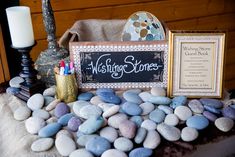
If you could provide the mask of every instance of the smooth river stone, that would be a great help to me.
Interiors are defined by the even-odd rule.
[[[222,113],[224,117],[227,117],[233,120],[235,120],[235,109],[231,107],[228,106],[228,107],[223,108]]]
[[[155,87],[151,88],[151,94],[155,96],[161,96],[165,97],[166,95],[166,90],[164,88],[158,87]]]
[[[42,94],[38,94],[40,93],[36,94],[35,94],[29,98],[27,102],[27,106],[32,110],[35,111],[33,110],[41,109],[43,107],[44,103],[44,96],[43,98]]]
[[[67,130],[64,129],[62,130],[61,130],[56,134],[56,138],[57,138],[62,135],[67,136],[71,138],[73,138],[73,136],[71,132],[66,129]]]
[[[96,90],[96,94],[99,95],[103,93],[110,93],[114,94],[115,92],[113,89],[109,88],[100,88]]]
[[[95,105],[87,105],[83,107],[79,110],[79,116],[82,118],[87,119],[93,116],[100,116],[102,113],[102,109],[99,107]]]
[[[139,96],[144,102],[148,102],[148,100],[151,99],[149,98],[153,96],[148,92],[142,92],[138,94],[140,95]]]
[[[195,115],[191,117],[186,121],[186,125],[189,127],[190,127],[194,128],[198,130],[202,130],[206,128],[209,124],[209,121],[204,116],[200,115]]]
[[[140,108],[141,106],[142,111],[141,115],[146,115],[153,111],[155,107],[152,103],[148,102],[145,102],[139,105]]]
[[[32,116],[35,117],[39,117],[45,120],[47,120],[50,116],[50,115],[47,111],[40,109],[33,111]]]
[[[9,81],[9,83],[10,87],[19,88],[20,88],[20,84],[24,82],[24,79],[18,76],[17,76],[13,78]]]
[[[107,111],[108,109],[115,105],[116,104],[106,103],[99,103],[98,106],[99,107],[103,110],[103,112]],[[121,105],[116,105],[119,106]]]
[[[94,95],[94,94],[90,92],[87,92],[79,94],[78,99],[79,100],[90,101],[90,100]]]
[[[112,116],[108,119],[108,125],[117,129],[118,129],[120,124],[123,120],[127,120],[128,118],[129,117],[125,114],[121,113],[118,113]]]
[[[171,141],[176,141],[180,139],[181,135],[181,133],[179,129],[173,126],[170,126],[164,123],[162,123],[157,126],[157,130],[166,140]]]
[[[41,128],[42,128],[46,125],[45,121],[41,118],[37,117],[32,117],[28,118],[25,122],[25,126],[27,131],[31,134],[37,134]]]
[[[178,97],[174,97],[172,100],[172,103],[170,105],[174,110],[176,107],[185,105],[187,102],[187,97],[183,96],[176,96]]]
[[[96,134],[93,134],[89,135],[80,135],[82,136],[78,137],[77,142],[79,146],[85,146],[88,141],[96,137],[98,137],[100,136]]]
[[[137,93],[129,92],[127,91],[123,93],[123,97],[126,101],[138,104],[142,103],[142,100]]]
[[[9,86],[6,90],[7,95],[8,94],[15,95],[19,93],[20,92],[20,88],[10,87]]]
[[[69,137],[64,135],[60,135],[62,136],[58,136],[55,141],[55,144],[56,148],[60,155],[65,156],[69,156],[72,152],[76,150],[76,145],[74,141]]]
[[[68,122],[68,126],[69,130],[73,131],[74,132],[78,130],[78,128],[82,122],[81,121],[78,117],[72,117]]]
[[[57,105],[57,104],[61,102],[59,99],[55,99],[55,100],[51,102],[51,103],[47,105],[45,109],[46,111],[50,111],[54,109]]]
[[[139,128],[138,129],[136,135],[134,139],[135,143],[140,144],[143,142],[147,134],[147,130],[145,128],[141,127]]]
[[[91,134],[95,132],[101,128],[104,122],[104,119],[102,117],[98,116],[94,116],[92,117],[91,117],[88,119],[83,123],[79,126],[79,131],[80,131],[85,134]]]
[[[163,122],[165,118],[165,115],[164,111],[157,109],[156,109],[149,114],[149,119],[157,123],[159,123]]]
[[[58,118],[59,118],[64,115],[70,112],[70,109],[67,104],[66,104],[62,102],[60,103],[58,103],[54,111],[55,116]]]
[[[170,114],[166,115],[164,122],[166,124],[171,126],[175,126],[178,125],[179,121],[179,117],[178,119],[177,115],[173,114]]]
[[[85,149],[78,149],[74,151],[68,156],[71,157],[94,157],[92,153],[91,153]]]
[[[97,105],[101,103],[104,103],[99,96],[95,96],[91,98],[90,103],[94,105]]]
[[[159,109],[165,112],[165,114],[172,114],[173,113],[173,109],[171,107],[163,105],[159,105],[158,108]]]
[[[118,112],[120,108],[120,106],[118,105],[112,105],[114,106],[110,106],[110,108],[104,111],[105,112],[101,115],[105,118],[107,118],[117,113],[118,113]]]
[[[149,130],[145,139],[143,143],[144,148],[153,149],[157,148],[158,144],[159,145],[161,141],[160,135],[154,130]]]
[[[216,118],[215,125],[219,130],[220,130],[224,132],[228,132],[229,131],[233,128],[234,124],[234,121],[232,119],[225,117],[221,117],[217,119]]]
[[[133,121],[137,126],[138,127],[140,127],[143,121],[142,117],[140,116],[132,116],[129,120]]]
[[[73,107],[72,108],[74,113],[78,116],[80,116],[80,109],[84,107],[85,106],[92,105],[92,104],[86,101],[80,100],[79,101],[75,101],[73,104]]]
[[[218,118],[216,115],[208,111],[204,111],[203,113],[203,117],[204,116],[209,120],[213,122]]]
[[[19,121],[26,120],[29,116],[30,118],[31,112],[31,111],[28,107],[24,106],[19,106],[14,112],[14,118]]]
[[[55,135],[61,128],[62,126],[58,123],[51,123],[47,125],[38,131],[40,132],[38,133],[39,137],[51,137]]]
[[[87,142],[85,147],[86,149],[87,150],[93,154],[97,156],[101,156],[102,154],[102,153],[111,148],[111,146],[110,142],[106,139],[102,137],[97,137],[93,138]]]
[[[44,98],[44,105],[47,106],[53,101],[56,99],[50,96],[43,96]]]
[[[43,96],[50,96],[54,97],[56,93],[56,89],[55,86],[52,86],[52,87],[45,89],[43,93]]]
[[[189,107],[192,111],[192,112],[201,114],[202,112],[203,114],[204,108],[200,101],[195,99],[193,100],[189,101],[188,105]]]
[[[125,102],[122,106],[122,110],[127,114],[133,116],[140,115],[142,112],[141,106],[140,108],[139,105],[135,103],[129,102]]]
[[[118,137],[118,133],[116,129],[112,127],[105,127],[101,129],[100,132],[100,136],[106,138],[109,142],[113,143]]]
[[[31,146],[31,150],[35,152],[41,152],[49,150],[53,145],[54,143],[54,139],[50,138],[41,138],[33,142]]]
[[[204,105],[210,106],[214,108],[222,108],[223,107],[223,103],[220,101],[216,99],[214,99],[203,98],[199,100],[201,101],[200,102]]]
[[[101,99],[103,102],[116,104],[120,104],[121,103],[121,99],[116,95],[114,93],[106,92],[105,93],[101,93],[98,95]]]
[[[141,125],[141,127],[146,129],[147,130],[155,130],[157,127],[157,125],[154,121],[147,119],[143,121]]]
[[[175,108],[174,112],[175,116],[176,114],[180,120],[185,121],[192,116],[192,111],[186,106],[179,106]]]
[[[220,109],[215,108],[211,106],[205,105],[204,104],[204,109],[212,113],[220,115],[218,114],[222,114],[221,113]]]
[[[127,152],[133,149],[133,145],[134,146],[132,141],[127,138],[123,137],[121,137],[117,138],[114,142],[114,147],[118,150],[125,152]]]
[[[151,96],[148,100],[148,102],[159,105],[167,105],[171,103],[171,99],[167,97],[157,96]]]
[[[73,117],[74,117],[74,114],[72,113],[68,113],[62,116],[58,119],[58,123],[64,126],[66,126],[67,125],[69,120]]]
[[[58,118],[54,116],[53,116],[48,119],[46,121],[47,124],[53,123],[58,121]]]
[[[128,157],[125,153],[119,150],[115,149],[110,149],[106,151],[100,156],[103,157]]]
[[[130,92],[138,94],[142,92],[142,90],[140,89],[130,89],[125,92]]]
[[[132,150],[129,154],[129,157],[150,157],[153,153],[152,149],[145,148],[141,147],[137,148],[136,148]]]
[[[184,141],[189,142],[193,141],[197,138],[199,134],[197,130],[194,128],[188,127],[186,127],[182,129],[181,134],[181,139]]]
[[[135,136],[136,131],[137,127],[135,123],[129,120],[124,120],[120,123],[119,128],[119,129],[122,135],[123,136],[130,139],[134,138]]]

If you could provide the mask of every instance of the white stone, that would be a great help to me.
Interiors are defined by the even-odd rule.
[[[148,92],[141,92],[140,94],[139,92],[139,97],[145,102],[147,102],[150,98],[151,97],[153,96]]]
[[[24,106],[21,106],[17,108],[14,112],[14,118],[17,120],[21,121],[26,119],[31,115],[31,111],[28,107]]]
[[[128,116],[126,114],[122,113],[118,113],[114,115],[110,117],[109,117],[108,121],[108,125],[117,129],[118,129],[120,124],[123,120],[127,120],[128,118]]]
[[[125,152],[127,152],[133,149],[134,146],[132,141],[129,139],[124,137],[120,137],[114,141],[114,147],[118,150]]]
[[[47,111],[40,109],[33,111],[32,116],[35,117],[39,117],[45,120],[47,120],[50,116],[50,115]]]
[[[103,111],[104,113],[106,111],[114,105],[116,104],[106,103],[99,103],[98,105]]]
[[[110,142],[112,143],[113,142],[118,138],[118,133],[116,129],[112,127],[104,127],[106,128],[102,128],[100,131],[100,136],[105,138]]]
[[[182,129],[181,134],[181,138],[182,140],[187,142],[194,141],[198,136],[198,131],[194,128],[188,127],[186,127]]]
[[[169,141],[176,141],[180,139],[181,135],[181,133],[179,129],[173,126],[168,125],[164,123],[159,124],[157,126],[157,130],[162,136],[164,138]]]
[[[76,150],[76,145],[74,141],[69,137],[64,135],[61,135],[57,137],[55,141],[55,145],[57,150],[58,150],[59,154],[63,156],[69,156],[72,152]]]
[[[68,156],[71,157],[94,157],[92,153],[91,153],[85,149],[78,149],[74,151]]]
[[[24,79],[18,76],[17,76],[13,78],[9,81],[9,84],[11,87],[20,88],[20,83],[23,83],[24,81]]]
[[[174,126],[178,125],[179,121],[179,118],[174,114],[169,114],[167,115],[166,116],[164,122],[165,123],[168,125],[173,126]]]
[[[155,107],[152,103],[146,102],[144,103],[143,103],[139,105],[142,109],[142,114],[140,115],[146,115],[153,111]]]
[[[104,103],[100,98],[99,96],[95,96],[91,98],[90,103],[93,103],[91,104],[97,105],[101,103]]]
[[[158,148],[156,147],[160,144],[161,140],[160,135],[154,130],[149,130],[147,133],[147,135],[143,143],[143,145],[144,147],[149,149],[153,149]]]
[[[192,116],[192,112],[189,107],[185,106],[180,106],[176,107],[176,108],[174,112],[175,116],[176,114],[180,120],[185,121]]]
[[[164,88],[158,87],[153,87],[151,90],[151,94],[155,96],[166,96],[166,90]]]
[[[50,111],[54,109],[55,109],[56,105],[60,102],[62,102],[58,99],[55,99],[55,100],[51,102],[48,106],[47,105],[45,109],[46,111]]]
[[[147,130],[155,130],[157,127],[157,125],[154,121],[147,119],[143,121],[141,125],[141,127],[146,129]]]
[[[46,125],[45,121],[41,118],[37,117],[32,117],[28,118],[25,122],[25,126],[27,131],[31,134],[37,134],[40,129]]]
[[[102,116],[105,118],[107,118],[117,113],[118,111],[119,113],[120,106],[118,105],[114,105],[112,106],[103,113]]]
[[[84,107],[85,106],[90,105],[92,104],[86,101],[80,100],[79,101],[75,101],[72,106],[72,110],[76,115],[80,117],[80,109]]]
[[[47,124],[57,122],[58,118],[54,116],[52,117],[50,117],[47,121],[46,119]]]
[[[43,107],[44,103],[44,96],[43,98],[42,94],[36,93],[38,94],[35,94],[29,98],[27,102],[27,106],[32,110],[35,111],[33,110],[41,109]]]
[[[61,130],[56,134],[56,138],[57,138],[62,135],[67,136],[71,138],[73,138],[72,134],[67,130],[63,130],[65,129]]]
[[[36,152],[40,152],[49,150],[53,145],[54,144],[54,140],[51,138],[41,138],[37,140],[32,143],[31,147],[32,151]]]
[[[202,112],[203,114],[204,108],[200,101],[196,99],[192,100],[188,103],[189,108],[195,113],[201,114]]]
[[[103,157],[128,157],[125,153],[119,150],[114,149],[110,149],[106,151],[100,156]]]
[[[232,119],[225,117],[221,117],[215,120],[215,126],[220,130],[224,132],[228,132],[229,131],[233,128],[234,124],[234,121]]]
[[[56,92],[56,88],[57,87],[53,86],[52,87],[45,89],[43,93],[43,96],[53,96],[51,97],[55,96]]]
[[[102,109],[96,105],[87,105],[83,107],[79,110],[79,116],[82,118],[87,119],[93,116],[100,116],[102,113]]]

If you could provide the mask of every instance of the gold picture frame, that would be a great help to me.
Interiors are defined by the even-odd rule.
[[[172,97],[177,96],[183,95],[192,98],[210,97],[211,98],[221,98],[223,91],[223,82],[225,47],[225,32],[217,31],[169,31],[169,55],[168,65],[168,95]]]

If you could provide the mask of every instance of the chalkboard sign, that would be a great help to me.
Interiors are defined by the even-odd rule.
[[[167,61],[168,47],[165,42],[130,42],[126,42],[98,43],[86,43],[73,44],[70,49],[72,52],[72,58],[74,61],[76,74],[78,82],[80,88],[99,88],[103,87],[108,88],[146,88],[155,86],[166,87],[167,85]]]

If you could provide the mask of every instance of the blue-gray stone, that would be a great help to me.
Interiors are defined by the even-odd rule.
[[[93,116],[91,117],[84,122],[84,123],[80,125],[79,130],[80,131],[85,134],[91,134],[95,132],[102,127],[103,123],[104,123],[104,119],[100,116]]]
[[[136,148],[132,150],[129,154],[129,157],[150,157],[152,155],[153,151],[150,149],[142,147],[138,147],[140,148]]]
[[[55,100],[56,99],[50,96],[44,96],[44,105],[46,106],[50,104],[51,102]]]
[[[211,106],[205,105],[204,104],[204,109],[210,112],[217,114],[221,114],[221,111],[218,109]]]
[[[235,103],[234,105],[230,105],[230,108],[231,106],[234,110],[235,108]]]
[[[158,108],[159,109],[165,112],[165,114],[172,114],[173,113],[173,109],[171,107],[163,105],[159,105]]]
[[[141,93],[142,90],[140,89],[130,89],[125,92],[130,92],[138,94]]]
[[[135,143],[140,144],[143,142],[147,134],[147,130],[144,128],[140,127],[137,131],[136,135],[134,139]]]
[[[96,90],[96,94],[99,96],[101,93],[115,93],[113,89],[109,88],[100,88]]]
[[[167,97],[159,96],[151,96],[148,100],[148,102],[155,104],[162,105],[167,105],[171,103],[171,99]]]
[[[219,100],[215,99],[201,98],[203,99],[200,99],[200,102],[204,105],[210,106],[216,108],[222,108],[223,107],[223,103]]]
[[[203,113],[203,117],[204,116],[209,120],[213,122],[218,118],[216,115],[208,111],[204,111]]]
[[[149,119],[157,123],[159,123],[163,122],[165,118],[165,114],[164,111],[163,111],[159,109],[156,109],[149,114]]]
[[[78,99],[79,100],[90,101],[90,100],[94,95],[94,94],[90,92],[85,92],[87,93],[83,93],[79,94]]]
[[[38,133],[39,137],[45,137],[43,138],[50,137],[51,137],[55,135],[61,128],[62,127],[61,124],[57,123],[51,123],[47,125],[38,131],[40,132]]]
[[[127,91],[123,93],[123,96],[126,101],[138,104],[142,103],[142,100],[137,93],[129,92]]]
[[[90,135],[80,135],[82,136],[78,137],[77,142],[79,146],[85,146],[87,142],[96,137],[100,137],[96,134],[92,134]]]
[[[69,120],[76,115],[72,114],[74,113],[68,113],[62,116],[58,119],[58,123],[64,126],[66,126],[67,125]]]
[[[223,108],[222,112],[223,116],[229,118],[233,120],[235,120],[235,109],[231,107],[228,106],[228,107]]]
[[[12,87],[8,87],[6,90],[7,95],[8,94],[15,95],[19,93],[20,91],[20,89],[18,88]]]
[[[184,105],[187,103],[187,97],[183,96],[178,96],[172,99],[172,104],[171,102],[170,106],[175,109],[176,107]]]
[[[139,105],[134,103],[128,102],[127,102],[123,104],[122,107],[123,111],[127,114],[133,116],[140,115],[142,112],[141,106],[140,108]]]
[[[102,137],[95,137],[93,138],[87,142],[85,148],[93,154],[97,156],[101,156],[102,154],[102,153],[111,148],[111,146],[110,142],[106,139]]]
[[[108,92],[105,92],[101,93],[98,95],[102,101],[106,102],[107,103],[120,104],[121,103],[121,99],[116,95],[114,93]]]
[[[139,97],[145,102],[147,102],[150,98],[151,97],[153,96],[149,93],[147,92],[141,92],[140,94],[139,92]]]
[[[80,136],[87,135],[78,130],[76,134],[77,138],[79,138]]]
[[[133,116],[129,119],[132,121],[139,127],[140,127],[143,121],[142,117],[140,116]]]
[[[191,117],[186,121],[186,125],[189,127],[196,128],[194,129],[200,130],[205,129],[209,124],[209,123],[208,119],[203,116],[197,115],[195,115]]]

